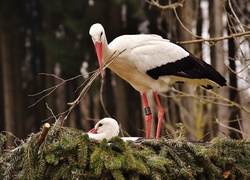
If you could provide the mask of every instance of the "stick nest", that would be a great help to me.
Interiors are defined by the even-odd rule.
[[[115,137],[109,142],[105,139],[100,142],[89,139],[88,135],[79,130],[61,126],[61,123],[57,121],[49,130],[43,142],[38,147],[37,142],[42,131],[36,134],[32,134],[16,148],[11,150],[4,150],[4,144],[8,137],[1,132],[0,137],[0,179],[66,179],[116,179],[120,180],[125,179],[196,179],[250,179],[250,141],[244,140],[234,140],[227,138],[216,138],[208,143],[196,143],[187,141],[182,135],[177,139],[172,139],[162,138],[158,140],[154,139],[141,140],[137,142],[125,142],[119,137]]]

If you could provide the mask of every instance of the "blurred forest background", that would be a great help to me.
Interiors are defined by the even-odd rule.
[[[69,108],[68,103],[74,101],[79,95],[92,73],[98,68],[97,59],[92,41],[88,32],[91,25],[99,21],[104,27],[109,42],[119,35],[145,33],[155,33],[180,44],[196,56],[211,64],[228,80],[228,86],[208,91],[188,85],[174,85],[175,89],[161,94],[161,99],[165,112],[164,124],[162,130],[162,135],[174,134],[176,127],[176,123],[181,122],[185,125],[187,137],[196,140],[204,139],[209,140],[214,137],[250,138],[250,93],[249,89],[250,81],[248,77],[250,61],[250,0],[185,0],[175,1],[161,0],[157,1],[149,0],[76,0],[72,1],[64,0],[45,1],[41,0],[1,0],[0,5],[0,128],[0,132],[11,132],[16,138],[25,139],[29,133],[37,132],[43,123],[48,122],[53,123],[58,116],[64,114]],[[103,83],[101,77],[97,77],[84,97],[77,106],[73,109],[64,123],[65,126],[75,127],[87,131],[92,128],[96,121],[107,116],[112,116],[121,124],[124,135],[139,136],[144,136],[144,113],[140,94],[126,82],[106,68],[106,75]],[[157,112],[153,95],[148,93],[156,122]],[[152,131],[156,128],[154,124]]]

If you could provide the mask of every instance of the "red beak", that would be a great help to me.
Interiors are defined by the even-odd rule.
[[[100,42],[96,42],[95,45],[96,52],[98,59],[100,71],[102,78],[104,77],[104,74],[102,60],[102,43]]]
[[[98,130],[94,128],[92,129],[87,133],[98,134],[97,131]]]

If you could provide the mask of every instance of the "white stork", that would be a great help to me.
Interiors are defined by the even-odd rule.
[[[98,121],[98,122],[93,129],[92,129],[88,132],[89,138],[94,139],[100,141],[105,138],[108,140],[109,140],[113,137],[118,136],[119,132],[119,126],[116,120],[112,118],[103,118],[102,120]]]
[[[169,89],[169,85],[173,84],[177,82],[182,82],[202,86],[209,89],[213,87],[217,87],[226,85],[226,79],[210,65],[203,61],[195,57],[190,53],[181,47],[157,35],[147,35],[143,34],[135,35],[123,35],[116,38],[110,43],[108,44],[103,26],[98,23],[92,25],[89,31],[96,50],[102,77],[103,77],[103,63],[107,63],[110,57],[115,54],[120,54],[108,67],[119,76],[128,82],[138,91],[142,94],[142,96],[145,108],[146,118],[146,137],[150,138],[150,133],[152,117],[151,111],[147,99],[146,92],[152,90],[154,93],[158,108],[158,121],[156,138],[160,138],[160,133],[162,121],[164,114],[157,92],[167,91]]]

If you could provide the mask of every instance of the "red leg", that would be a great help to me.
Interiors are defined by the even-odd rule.
[[[158,139],[160,137],[160,133],[161,129],[162,121],[164,115],[164,111],[160,102],[159,97],[157,92],[154,92],[154,94],[158,108],[158,122],[156,135],[156,139]]]
[[[151,110],[149,106],[147,98],[146,93],[142,93],[143,102],[144,104],[144,108],[146,116],[146,138],[150,138],[150,132],[151,128],[152,116]]]

